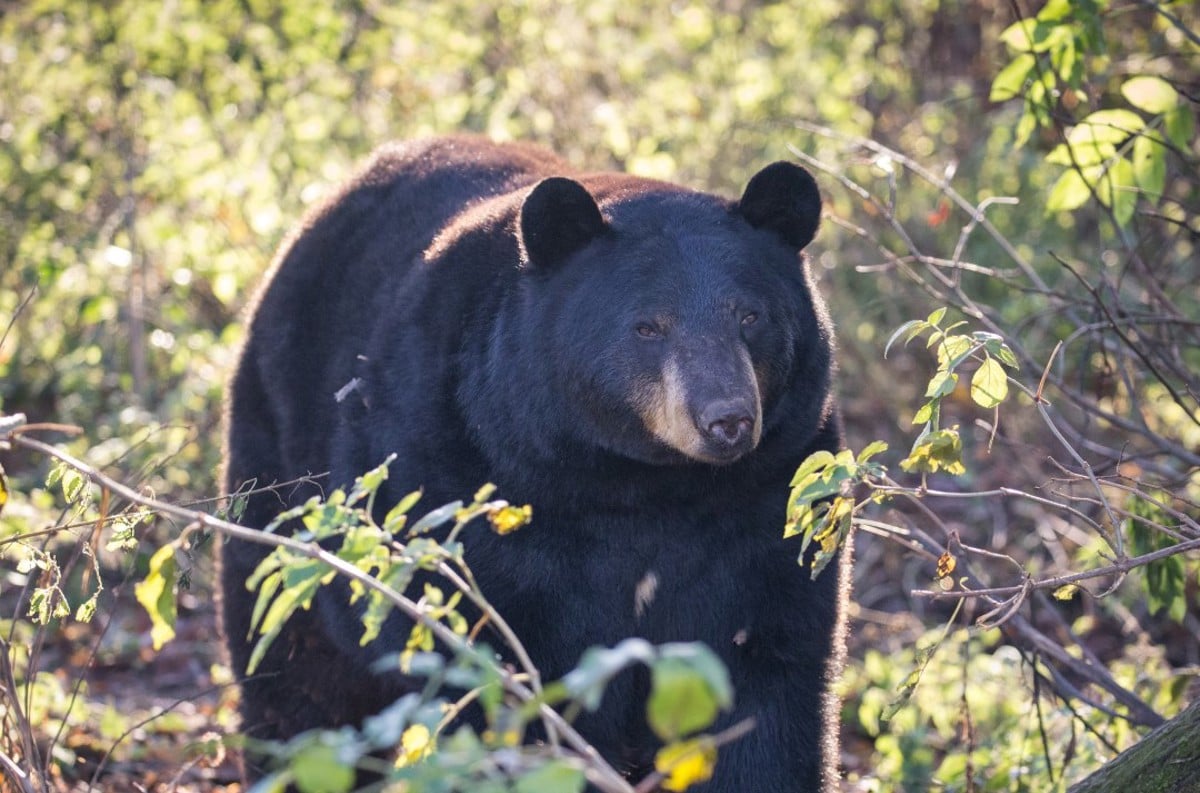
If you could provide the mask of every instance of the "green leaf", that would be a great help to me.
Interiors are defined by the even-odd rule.
[[[1036,19],[1040,22],[1056,22],[1067,18],[1073,13],[1073,9],[1071,0],[1050,0],[1046,4],[1037,14]]]
[[[655,656],[654,647],[643,639],[631,638],[622,641],[613,648],[591,647],[583,653],[576,667],[560,680],[570,696],[590,711],[594,711],[599,705],[608,681],[625,668],[635,663],[651,664]]]
[[[1074,210],[1086,204],[1093,195],[1079,170],[1071,169],[1062,174],[1051,189],[1046,201],[1047,212],[1054,212]]]
[[[689,665],[681,660],[673,658],[661,658],[652,665],[651,691],[646,707],[647,722],[658,737],[667,742],[688,735],[711,725],[719,710],[719,704],[715,693],[706,680]]]
[[[683,662],[704,680],[712,691],[720,707],[726,709],[733,706],[734,692],[728,671],[718,655],[705,644],[698,642],[673,642],[658,646],[659,657],[677,660]]]
[[[395,459],[396,454],[388,455],[387,460],[383,463],[370,471],[357,478],[353,490],[359,492],[372,493],[376,492],[388,476],[388,467],[391,461]]]
[[[1139,75],[1126,80],[1121,87],[1121,93],[1132,106],[1151,114],[1163,114],[1175,108],[1179,103],[1179,97],[1177,91],[1170,83],[1156,76]]]
[[[514,782],[513,793],[582,793],[586,780],[583,771],[565,760],[554,760],[524,775]]]
[[[1128,224],[1134,213],[1137,201],[1136,178],[1132,163],[1125,159],[1119,159],[1113,163],[1098,185],[1098,195],[1102,203],[1112,208],[1115,220],[1123,227]]]
[[[1031,110],[1027,101],[1025,111],[1018,122],[1014,136],[1014,148],[1018,149],[1024,146],[1029,140],[1032,134],[1038,126],[1038,117],[1037,113]]]
[[[823,518],[820,530],[814,533],[814,537],[820,544],[812,559],[810,578],[815,581],[843,545],[849,534],[851,528],[854,503],[852,499],[841,497],[835,499]],[[803,566],[804,561],[803,554],[798,562]]]
[[[1001,343],[994,351],[989,345],[988,352],[995,356],[1005,365],[1014,370],[1020,370],[1019,362],[1012,350],[1007,344]]]
[[[994,334],[983,332],[977,332],[974,336],[977,342],[982,342],[986,351],[990,355],[999,359],[1001,363],[1015,370],[1019,370],[1019,364],[1011,349],[1003,341],[1002,337]]]
[[[939,430],[925,434],[916,442],[909,456],[900,463],[902,470],[912,473],[935,473],[943,469],[947,474],[958,475],[965,473],[965,466],[961,463],[962,445],[957,426]]]
[[[346,762],[339,745],[322,740],[322,736],[302,748],[291,760],[291,768],[297,788],[303,793],[346,793],[353,788],[355,779],[355,768]]]
[[[831,452],[824,450],[819,450],[812,454],[801,463],[791,481],[790,487],[796,487],[817,472],[826,468],[835,462],[835,457]]]
[[[1045,162],[1070,167],[1082,167],[1098,165],[1108,161],[1117,155],[1117,146],[1111,142],[1098,142],[1089,140],[1078,142],[1074,144],[1062,143],[1055,147],[1045,158]]]
[[[937,355],[939,367],[947,371],[952,371],[975,350],[976,343],[972,338],[964,335],[954,334],[945,337],[937,350]]]
[[[76,502],[80,496],[82,490],[85,483],[85,479],[81,473],[73,468],[67,467],[62,473],[61,486],[62,492],[67,502],[72,504]]]
[[[61,480],[64,473],[67,469],[66,464],[60,461],[55,461],[48,473],[45,482],[47,488],[51,488]]]
[[[175,626],[177,614],[175,591],[177,574],[174,545],[165,545],[157,550],[150,559],[148,572],[145,579],[135,585],[135,598],[147,612],[151,621],[151,638],[154,649],[158,650],[175,636]]]
[[[422,495],[422,491],[418,490],[408,494],[389,510],[384,519],[382,528],[390,534],[394,534],[403,528],[407,519],[407,514],[418,501]]]
[[[1034,49],[1035,34],[1037,26],[1037,20],[1027,18],[1014,23],[1000,33],[999,38],[1013,51],[1025,53]]]
[[[911,320],[901,325],[891,336],[885,346],[883,357],[886,358],[891,347],[900,337],[906,333],[910,333],[906,341],[910,341],[915,335],[928,327],[928,323],[921,320]]]
[[[1189,106],[1181,105],[1166,114],[1164,118],[1164,128],[1168,138],[1174,146],[1184,151],[1188,150],[1194,131],[1195,119]]]
[[[1145,123],[1142,118],[1132,111],[1121,109],[1108,109],[1094,112],[1088,115],[1067,134],[1067,142],[1072,145],[1107,143],[1120,143],[1145,128]]]
[[[1133,142],[1132,163],[1136,183],[1150,201],[1156,202],[1160,199],[1165,185],[1166,174],[1165,149],[1160,143],[1146,135],[1141,135]]]
[[[127,551],[135,549],[138,543],[135,531],[136,527],[145,520],[145,517],[125,513],[115,517],[110,526],[110,534],[105,546],[105,551]]]
[[[989,355],[972,376],[970,392],[972,399],[980,406],[986,408],[993,408],[1003,402],[1008,393],[1007,377],[1001,364]]]
[[[75,619],[80,622],[86,623],[91,621],[95,614],[98,603],[99,590],[97,591],[76,609]]]
[[[1027,77],[1036,64],[1036,57],[1027,51],[1018,55],[997,74],[992,84],[989,96],[989,101],[1000,102],[1014,98],[1022,93]]]
[[[426,514],[414,524],[408,532],[409,536],[415,536],[430,531],[455,519],[456,516],[463,506],[463,502],[458,500],[438,508]]]
[[[865,463],[875,456],[884,452],[888,449],[888,444],[883,441],[877,440],[872,442],[862,450],[856,458],[856,462],[861,465]]]
[[[953,392],[958,382],[958,376],[953,373],[945,371],[938,371],[931,380],[928,385],[925,397],[935,399],[943,397]]]

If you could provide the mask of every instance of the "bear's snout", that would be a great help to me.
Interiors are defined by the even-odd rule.
[[[757,408],[747,400],[736,399],[734,400],[719,400],[708,403],[699,412],[697,424],[708,442],[731,453],[742,454],[753,448]]]

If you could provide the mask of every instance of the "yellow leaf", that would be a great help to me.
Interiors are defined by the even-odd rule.
[[[435,742],[429,728],[422,724],[413,724],[406,729],[402,735],[400,751],[395,762],[396,767],[404,767],[416,764],[430,754],[435,749]]]
[[[693,785],[708,781],[711,778],[717,755],[716,748],[710,736],[702,736],[689,740],[664,746],[657,754],[655,760],[655,769],[666,776],[661,788],[670,791],[684,791]]]
[[[532,509],[530,505],[519,506],[506,505],[489,513],[488,517],[495,531],[501,535],[506,535],[529,523],[532,517]]]
[[[945,578],[951,574],[956,567],[956,558],[948,552],[944,552],[939,558],[937,563],[936,578],[941,579]]]
[[[1053,598],[1063,601],[1068,601],[1072,599],[1078,591],[1079,587],[1073,584],[1067,584],[1055,590],[1053,594]]]
[[[165,545],[157,550],[150,559],[148,572],[145,579],[135,585],[135,598],[147,612],[152,622],[151,635],[153,647],[156,651],[175,637],[176,603],[174,588],[177,576],[174,545]]]

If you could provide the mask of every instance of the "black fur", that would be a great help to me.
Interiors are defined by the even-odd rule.
[[[826,690],[841,661],[840,621],[849,553],[815,582],[796,564],[797,546],[781,538],[789,477],[809,452],[839,447],[840,429],[830,394],[833,334],[799,251],[815,234],[821,202],[812,178],[797,166],[777,162],[754,177],[738,202],[621,174],[579,174],[543,150],[470,138],[447,138],[383,147],[345,188],[315,212],[281,252],[258,301],[229,398],[226,484],[230,492],[329,471],[328,485],[342,485],[397,452],[381,500],[385,505],[422,486],[425,509],[468,496],[489,480],[509,502],[533,504],[534,523],[504,538],[479,525],[465,536],[469,561],[486,594],[515,629],[547,681],[571,669],[584,649],[640,635],[654,642],[703,640],[729,665],[737,704],[718,727],[753,715],[758,729],[721,752],[714,780],[696,791],[815,791],[828,789],[836,773],[836,704]],[[253,736],[284,739],[308,728],[357,723],[407,690],[403,677],[371,674],[371,661],[404,645],[409,625],[394,615],[378,642],[360,648],[361,627],[340,586],[330,587],[289,624],[242,695],[244,730]],[[635,396],[651,394],[668,358],[677,363],[686,399],[681,415],[709,415],[718,400],[761,401],[761,440],[751,452],[740,446],[715,463],[700,461],[650,433]],[[643,720],[646,676],[627,673],[612,683],[598,712],[581,717],[578,728],[611,761],[637,778],[647,772],[658,744]],[[245,639],[254,596],[243,585],[262,553],[258,546],[230,541],[223,550],[224,627],[236,672],[244,671],[250,648]],[[259,527],[316,490],[309,484],[251,498],[243,522]],[[634,589],[651,572],[659,584],[652,600],[637,614]],[[734,372],[748,354],[754,370],[743,385],[709,373]]]

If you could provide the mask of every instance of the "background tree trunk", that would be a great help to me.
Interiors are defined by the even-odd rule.
[[[1141,793],[1194,793],[1200,790],[1200,700],[1196,700],[1177,717],[1153,731],[1140,741],[1081,782],[1070,788],[1070,793],[1099,793],[1103,791],[1137,791]]]

